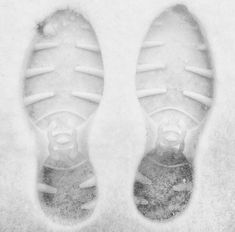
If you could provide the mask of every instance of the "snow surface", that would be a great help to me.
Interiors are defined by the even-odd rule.
[[[155,0],[73,0],[69,1],[61,0],[0,0],[0,128],[1,146],[0,163],[0,231],[36,231],[132,231],[145,232],[160,231],[164,232],[173,231],[197,231],[229,232],[235,230],[234,222],[235,218],[235,158],[234,154],[235,148],[235,73],[234,69],[235,55],[235,3],[231,0],[223,1],[215,0],[179,1],[167,0],[163,1]],[[40,210],[36,196],[37,155],[40,150],[40,146],[33,130],[29,123],[22,103],[24,66],[35,31],[36,24],[59,9],[64,9],[69,7],[83,14],[92,25],[96,33],[102,51],[104,66],[105,78],[104,95],[89,132],[89,156],[94,166],[98,180],[99,192],[99,201],[92,217],[73,228],[64,228],[51,223]],[[136,98],[135,81],[136,64],[141,44],[153,19],[168,7],[180,3],[185,4],[198,19],[207,37],[211,49],[216,75],[215,101],[199,143],[196,161],[196,185],[191,203],[186,211],[179,217],[167,223],[158,223],[147,220],[140,215],[136,209],[133,200],[133,182],[138,165],[144,153],[146,142],[146,128],[144,116]]]

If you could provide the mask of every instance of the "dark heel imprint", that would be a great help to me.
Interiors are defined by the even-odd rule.
[[[214,74],[207,43],[201,32],[199,25],[184,6],[180,5],[170,8],[160,15],[151,26],[141,51],[138,64],[136,81],[138,98],[147,115],[146,117],[150,126],[154,138],[147,138],[153,141],[153,145],[147,148],[147,152],[139,165],[134,186],[134,193],[135,203],[139,211],[143,215],[147,218],[160,221],[165,220],[177,215],[185,209],[189,202],[191,194],[193,190],[193,161],[199,135],[203,127],[207,113],[211,106],[213,101],[213,96]]]
[[[27,112],[36,130],[44,137],[46,142],[45,147],[46,154],[41,154],[43,164],[39,167],[38,184],[38,195],[40,204],[46,215],[58,222],[64,224],[72,224],[90,215],[95,208],[97,197],[97,187],[95,174],[87,153],[86,142],[86,132],[90,120],[88,120],[96,110],[101,99],[103,88],[103,67],[101,54],[95,34],[88,22],[81,16],[71,10],[60,10],[39,24],[25,74],[24,101]]]

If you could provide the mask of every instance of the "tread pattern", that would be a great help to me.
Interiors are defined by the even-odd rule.
[[[24,103],[28,114],[33,124],[46,133],[48,140],[48,151],[49,155],[39,172],[38,188],[40,204],[45,213],[61,223],[68,223],[75,222],[86,217],[94,210],[96,195],[96,187],[95,174],[89,159],[88,155],[84,154],[78,144],[77,137],[77,132],[81,127],[96,110],[102,97],[103,87],[103,66],[101,54],[95,34],[91,26],[82,16],[71,10],[59,10],[39,24],[37,32],[33,43],[32,50],[25,73],[24,98]]]
[[[140,54],[138,62],[136,78],[137,94],[141,105],[154,125],[157,139],[155,148],[144,156],[139,166],[137,176],[134,187],[134,196],[138,210],[146,217],[155,220],[163,220],[168,219],[180,213],[188,204],[192,190],[193,182],[193,164],[186,158],[190,155],[185,153],[190,150],[189,148],[195,146],[196,141],[186,140],[191,132],[200,129],[213,102],[214,73],[209,52],[208,45],[197,22],[189,12],[183,5],[177,5],[168,9],[159,16],[152,24],[144,42]]]

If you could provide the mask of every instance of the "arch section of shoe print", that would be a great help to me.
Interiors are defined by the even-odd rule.
[[[45,139],[45,150],[41,156],[38,167],[37,194],[41,208],[46,215],[54,221],[64,224],[74,224],[89,217],[94,210],[97,200],[97,190],[96,177],[93,166],[90,161],[87,146],[87,135],[90,123],[95,112],[101,100],[103,89],[103,66],[101,53],[95,33],[88,21],[82,16],[76,12],[70,9],[57,11],[42,22],[38,24],[36,34],[34,38],[26,67],[24,78],[24,103],[27,114],[36,132]]]
[[[213,101],[214,72],[209,51],[207,42],[196,19],[192,16],[186,7],[182,5],[176,5],[166,10],[157,18],[153,22],[142,46],[138,62],[136,78],[137,95],[141,105],[143,107],[152,136],[152,141],[139,165],[134,185],[134,195],[135,203],[140,213],[149,219],[160,221],[169,219],[184,211],[189,202],[193,189],[193,172],[194,168],[193,163],[195,156],[199,135],[203,128],[207,114],[212,105]]]

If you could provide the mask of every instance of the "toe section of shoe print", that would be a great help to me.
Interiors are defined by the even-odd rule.
[[[31,51],[25,72],[24,85],[24,103],[27,114],[35,129],[35,131],[45,138],[45,154],[41,154],[42,158],[42,165],[39,165],[38,184],[38,195],[41,207],[46,214],[55,220],[65,223],[74,223],[81,219],[86,218],[94,210],[97,197],[97,190],[96,177],[86,149],[86,136],[89,123],[101,100],[103,89],[103,67],[101,53],[95,33],[88,21],[73,10],[59,10],[39,24],[31,47]]]
[[[160,221],[168,219],[182,212],[188,205],[193,188],[193,164],[199,136],[209,110],[213,103],[214,72],[211,60],[208,44],[199,25],[184,5],[177,5],[168,9],[164,12],[153,22],[142,46],[138,62],[136,78],[137,95],[141,105],[146,115],[147,123],[151,129],[153,136],[150,138],[151,142],[139,166],[134,186],[134,196],[136,205],[139,211],[147,218]]]

